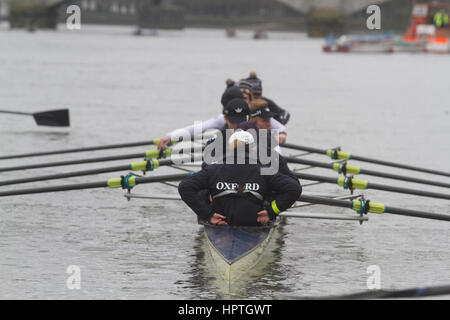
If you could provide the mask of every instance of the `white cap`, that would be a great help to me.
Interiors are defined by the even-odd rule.
[[[232,146],[237,145],[235,144],[241,143],[245,144],[250,145],[254,143],[254,138],[252,134],[246,131],[237,131],[232,134],[229,139],[229,145]]]

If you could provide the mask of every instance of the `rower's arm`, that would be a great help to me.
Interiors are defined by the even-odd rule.
[[[284,125],[288,122],[290,118],[290,114],[284,109],[278,106],[273,100],[264,97],[261,99],[264,99],[268,104],[269,109],[273,112],[277,114],[278,115],[274,118],[278,121]]]
[[[274,174],[276,175],[267,176],[268,182],[267,182],[271,190],[275,192],[276,195],[272,202],[268,204],[266,208],[269,214],[272,218],[291,207],[299,198],[301,194],[302,190],[301,185],[288,176],[280,173]]]
[[[278,130],[278,131],[280,134],[282,133],[286,134],[287,132],[287,130],[285,126],[275,119],[273,118],[271,118],[270,121],[271,125],[271,129]]]
[[[278,143],[280,144],[284,144],[286,141],[287,132],[286,131],[286,127],[279,122],[273,118],[270,119],[271,125],[271,130],[277,130],[278,134]]]
[[[178,187],[178,190],[182,200],[201,218],[205,220],[209,221],[213,214],[214,213],[211,205],[206,203],[205,199],[198,193],[202,190],[208,189],[208,176],[206,170],[202,170],[189,177],[182,180]]]
[[[198,124],[192,125],[179,129],[177,129],[167,134],[172,140],[177,140],[187,134],[189,134],[192,138],[196,132],[198,134],[204,132],[208,130],[216,129],[221,130],[225,127],[226,123],[223,115],[221,114],[217,116],[204,121]]]

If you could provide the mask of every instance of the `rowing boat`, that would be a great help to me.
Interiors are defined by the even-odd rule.
[[[277,241],[284,235],[283,224],[286,218],[341,220],[363,222],[368,220],[367,214],[388,214],[443,221],[450,221],[449,214],[414,210],[391,206],[369,200],[362,194],[354,194],[353,189],[372,189],[444,199],[449,199],[449,194],[371,183],[365,180],[354,179],[346,174],[361,174],[449,188],[449,183],[417,178],[355,167],[339,160],[354,160],[441,176],[450,177],[450,173],[432,168],[414,166],[378,159],[364,157],[341,151],[339,148],[322,149],[291,144],[283,144],[284,148],[302,151],[303,153],[284,157],[289,163],[306,166],[291,168],[300,180],[313,181],[309,183],[302,182],[303,191],[297,203],[279,214],[280,224],[274,224],[262,227],[242,227],[218,226],[202,223],[198,245],[193,249],[200,249],[195,256],[197,260],[191,271],[200,273],[198,279],[194,276],[196,287],[209,283],[216,293],[223,294],[222,288],[226,285],[226,297],[248,297],[253,288],[260,291],[261,283],[270,285],[265,279],[271,279],[271,272],[280,273],[278,266],[283,241]],[[31,165],[0,168],[2,172],[37,168],[99,162],[145,156],[145,160],[116,166],[3,181],[0,185],[6,185],[84,176],[126,170],[147,172],[163,166],[186,172],[143,177],[131,172],[126,175],[106,180],[51,186],[6,190],[0,190],[0,197],[80,190],[111,188],[123,188],[127,199],[143,199],[169,201],[182,201],[179,196],[167,194],[158,195],[151,191],[149,196],[131,193],[132,188],[142,184],[162,183],[167,186],[178,188],[176,182],[191,176],[194,168],[200,168],[203,164],[198,162],[195,153],[185,161],[176,161],[172,159],[150,159],[155,156],[161,157],[160,151],[151,150],[144,153],[122,154],[113,156],[54,162],[44,162]],[[2,159],[27,158],[33,156],[122,148],[125,144],[60,150],[0,157]],[[325,183],[337,183],[345,189],[350,190],[352,194],[321,193],[304,190],[310,187]],[[302,209],[314,205],[322,205],[351,209],[358,214],[344,214],[340,209],[337,213],[306,212]],[[312,168],[330,168],[346,176],[339,178],[301,173]],[[312,153],[327,155],[335,161],[330,164],[301,158]],[[157,140],[129,143],[129,146],[156,144]],[[438,288],[438,292],[448,292],[448,287]],[[419,289],[418,293],[412,292],[417,296],[422,295],[425,290]],[[186,221],[180,220],[180,226],[184,226]],[[279,284],[277,279],[275,286]],[[406,297],[402,291],[402,297]]]
[[[261,260],[270,244],[274,238],[274,233],[279,223],[273,223],[267,226],[251,227],[218,226],[206,224],[204,226],[204,233],[212,259],[226,285],[230,287],[232,283],[246,274]]]

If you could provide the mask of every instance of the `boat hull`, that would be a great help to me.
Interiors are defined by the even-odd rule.
[[[385,34],[369,35],[343,35],[338,38],[332,36],[326,37],[325,44],[322,48],[324,52],[341,52],[364,53],[387,53],[392,52],[393,40],[393,34],[389,32],[390,33]]]
[[[425,51],[429,53],[437,53],[446,54],[450,52],[450,43],[449,38],[440,37],[442,38],[434,37],[428,37],[427,42],[425,47]]]
[[[425,46],[421,44],[408,44],[398,43],[394,43],[393,50],[394,52],[398,52],[417,53],[421,53],[425,52]]]
[[[343,48],[348,48],[347,50],[343,50],[339,49],[337,50],[346,52],[363,53],[388,53],[392,52],[392,41],[381,41],[383,42],[373,43],[352,43],[349,47],[343,46]]]
[[[208,245],[210,254],[218,272],[229,287],[232,283],[246,274],[260,261],[273,238],[273,234],[277,226],[273,225],[265,227],[243,227],[217,226],[205,225],[204,230]]]

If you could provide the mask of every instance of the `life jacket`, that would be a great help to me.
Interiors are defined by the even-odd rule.
[[[445,17],[445,16],[442,12],[438,12],[434,15],[434,19],[433,19],[436,26],[436,27],[441,28],[443,25],[445,20],[448,22],[448,15],[447,18],[446,20]]]

